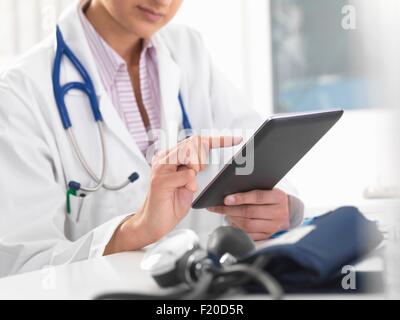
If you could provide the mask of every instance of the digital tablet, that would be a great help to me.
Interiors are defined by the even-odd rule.
[[[224,167],[193,202],[192,208],[197,209],[207,208],[224,205],[224,198],[229,195],[256,190],[272,190],[284,177],[317,143],[339,120],[343,116],[344,110],[332,110],[334,111],[307,113],[288,115],[277,115],[268,119],[230,161]]]

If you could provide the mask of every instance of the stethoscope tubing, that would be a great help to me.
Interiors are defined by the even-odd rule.
[[[116,191],[121,190],[128,186],[131,182],[128,178],[123,184],[113,186],[105,183],[106,170],[107,164],[107,148],[104,137],[104,133],[103,122],[99,121],[101,122],[97,122],[98,130],[100,138],[101,143],[102,155],[102,173],[100,178],[95,174],[93,169],[90,166],[84,156],[78,144],[74,133],[72,128],[67,129],[68,136],[75,153],[77,156],[79,161],[84,169],[87,173],[98,185],[92,188],[83,187],[81,186],[80,190],[87,193],[92,193],[96,192],[102,188],[111,191]]]
[[[86,173],[93,179],[96,184],[94,187],[83,187],[80,183],[72,181],[69,184],[69,188],[75,192],[92,193],[96,192],[103,188],[110,191],[118,191],[125,188],[139,179],[139,175],[136,171],[124,182],[119,185],[110,185],[105,182],[107,173],[107,148],[104,135],[104,124],[94,86],[89,74],[82,64],[65,42],[61,30],[57,27],[56,39],[57,41],[57,48],[53,68],[53,76],[52,74],[54,96],[61,120],[77,159]],[[86,159],[79,145],[73,130],[72,124],[65,101],[66,94],[72,90],[76,90],[81,91],[87,95],[89,99],[94,118],[96,122],[101,143],[102,168],[100,177],[97,175]],[[68,83],[62,86],[60,78],[62,58],[65,56],[81,75],[83,82],[76,82]],[[178,97],[182,113],[183,128],[187,131],[192,131],[192,127],[188,116],[185,107],[181,92]]]

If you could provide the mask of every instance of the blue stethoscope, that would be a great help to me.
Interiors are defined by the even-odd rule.
[[[79,60],[66,43],[59,27],[57,27],[57,48],[53,68],[53,73],[52,78],[54,95],[59,113],[62,123],[80,163],[87,173],[96,183],[96,187],[84,187],[79,182],[73,181],[69,182],[68,199],[68,212],[70,212],[69,197],[72,195],[76,196],[96,192],[102,188],[112,191],[116,191],[121,190],[139,179],[139,175],[136,171],[124,182],[119,185],[112,186],[105,183],[107,163],[106,162],[106,146],[104,137],[103,118],[99,107],[99,103],[93,83],[87,71]],[[65,102],[65,95],[72,90],[76,90],[81,91],[88,96],[93,115],[98,127],[101,142],[102,154],[102,170],[100,178],[92,169],[83,155],[73,131],[70,117]],[[62,85],[60,82],[61,64],[63,56],[66,56],[79,73],[84,82],[73,82]],[[179,93],[178,98],[182,113],[183,119],[183,128],[186,132],[190,132],[192,128],[184,103],[181,93]]]

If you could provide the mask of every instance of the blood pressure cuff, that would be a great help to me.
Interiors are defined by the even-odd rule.
[[[286,291],[295,288],[314,288],[332,282],[341,272],[343,267],[354,264],[377,247],[382,242],[383,237],[375,222],[369,221],[355,207],[343,207],[331,212],[316,219],[309,225],[290,232],[285,237],[289,243],[285,244],[285,239],[278,240],[278,244],[259,248],[243,261],[249,263],[261,256],[265,256],[265,262],[262,267],[279,281]],[[300,235],[300,239],[291,239],[293,231]]]

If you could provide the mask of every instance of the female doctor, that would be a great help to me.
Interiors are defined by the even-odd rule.
[[[174,228],[188,214],[197,186],[197,174],[205,169],[207,156],[211,148],[229,147],[240,142],[238,138],[228,139],[216,136],[193,136],[168,148],[162,148],[150,163],[145,155],[152,145],[150,136],[159,130],[167,140],[177,131],[188,128],[197,133],[204,129],[232,129],[253,128],[261,122],[258,116],[241,101],[234,89],[218,72],[211,62],[199,34],[185,27],[167,25],[179,9],[183,0],[94,0],[75,3],[63,13],[54,34],[0,74],[0,189],[1,199],[0,222],[0,277],[120,252],[139,250],[159,240]],[[244,230],[255,240],[267,239],[274,233],[297,225],[302,219],[301,201],[277,189],[272,191],[256,190],[226,197],[225,206],[209,209],[212,213],[224,216],[231,224]],[[63,86],[72,83],[67,91]]]

